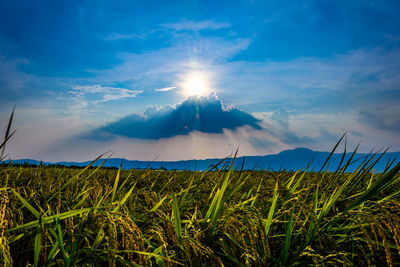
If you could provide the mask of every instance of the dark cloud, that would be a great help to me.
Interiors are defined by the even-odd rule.
[[[280,140],[286,143],[291,145],[302,144],[308,144],[313,143],[315,142],[315,138],[313,138],[306,136],[301,137],[299,136],[295,133],[287,129],[288,130],[280,131],[279,134],[281,134],[276,136],[280,138]]]
[[[232,129],[247,125],[257,129],[263,129],[258,125],[259,121],[251,115],[243,111],[234,108],[226,109],[221,102],[214,94],[206,97],[191,97],[172,108],[162,110],[147,112],[143,115],[137,114],[132,114],[98,129],[94,131],[90,134],[90,138],[103,139],[108,136],[117,135],[133,138],[148,139],[155,139],[166,138],[181,135],[187,135],[194,131],[198,131],[206,133],[222,133],[224,129]]]
[[[400,120],[397,120],[390,124],[386,123],[385,121],[385,117],[378,114],[373,113],[366,111],[364,111],[360,110],[358,116],[359,114],[359,120],[360,122],[369,126],[376,129],[387,130],[391,131],[400,132]]]
[[[262,138],[254,136],[250,136],[249,139],[250,144],[254,146],[255,148],[260,149],[268,149],[275,148],[277,145],[277,143],[269,140],[270,139],[264,138]]]
[[[333,133],[323,126],[313,127],[314,134],[311,138],[309,132],[302,132],[296,131],[291,128],[291,125],[295,124],[296,116],[297,116],[296,112],[290,111],[283,109],[279,109],[276,111],[271,113],[268,117],[264,122],[264,130],[281,141],[282,142],[291,146],[310,146],[314,145],[318,143],[334,143],[339,140],[340,136],[346,130],[338,129]]]

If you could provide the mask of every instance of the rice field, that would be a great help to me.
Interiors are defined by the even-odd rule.
[[[29,167],[6,165],[0,167],[0,264],[6,266],[280,266],[337,266],[400,266],[400,163],[394,166],[389,162],[385,173],[373,173],[373,167],[379,159],[372,153],[362,162],[342,161],[335,172],[326,172],[330,162],[329,157],[319,171],[305,169],[294,172],[280,172],[237,170],[232,169],[234,157],[222,161],[205,172],[108,169],[92,166],[102,155],[84,168],[78,169],[56,166]],[[345,169],[351,164],[358,164],[358,170],[349,174]],[[9,135],[9,129],[0,149],[4,148]]]
[[[65,266],[120,266],[231,265],[245,266],[266,265],[385,265],[392,266],[400,264],[400,238],[399,165],[382,174],[374,174],[368,171],[368,167],[375,162],[366,160],[355,173],[347,173],[339,169],[336,173],[300,171],[296,172],[243,171],[229,169],[232,161],[226,160],[208,172],[180,172],[145,170],[114,170],[88,166],[82,169],[72,169],[48,166],[33,168],[5,166],[0,169],[1,188],[0,233],[1,262],[5,265]]]

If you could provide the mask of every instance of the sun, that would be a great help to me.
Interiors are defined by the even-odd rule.
[[[187,96],[203,96],[208,94],[210,89],[209,90],[208,80],[206,74],[201,72],[193,72],[188,74],[184,80],[183,84],[184,94]]]

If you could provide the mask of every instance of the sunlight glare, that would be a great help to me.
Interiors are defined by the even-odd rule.
[[[203,73],[197,72],[193,72],[188,75],[183,85],[185,95],[188,96],[203,96],[208,94],[209,92],[208,81],[206,75]]]

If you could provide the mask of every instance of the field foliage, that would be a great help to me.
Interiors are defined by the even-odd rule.
[[[1,261],[6,264],[20,266],[29,263],[35,265],[91,265],[96,266],[111,265],[150,265],[161,266],[180,265],[292,265],[296,264],[347,265],[399,265],[400,188],[398,172],[400,165],[383,174],[367,172],[370,162],[366,161],[356,173],[335,172],[276,172],[231,170],[227,159],[211,171],[205,172],[182,172],[135,170],[126,171],[97,168],[72,169],[47,166],[32,168],[5,166],[0,169],[1,189],[0,231]]]

